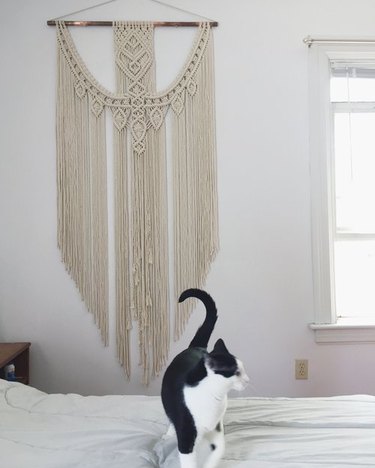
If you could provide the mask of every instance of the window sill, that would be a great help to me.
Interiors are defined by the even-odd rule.
[[[315,341],[318,343],[375,343],[375,321],[362,322],[345,320],[341,320],[334,324],[318,324],[314,323],[310,324],[310,328],[315,332]]]

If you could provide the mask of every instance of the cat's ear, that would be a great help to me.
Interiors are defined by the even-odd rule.
[[[222,339],[218,339],[214,346],[213,352],[218,353],[229,353],[228,349],[227,349],[223,340]]]

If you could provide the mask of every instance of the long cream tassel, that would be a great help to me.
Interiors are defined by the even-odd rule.
[[[130,358],[129,333],[132,318],[138,321],[140,362],[143,369],[143,382],[147,384],[151,377],[158,375],[167,359],[169,347],[168,262],[167,213],[167,196],[165,134],[164,123],[158,130],[148,129],[144,139],[145,148],[141,152],[137,150],[137,138],[139,127],[135,124],[128,133],[123,129],[122,149],[116,142],[115,147],[118,174],[116,178],[115,189],[118,209],[116,211],[117,225],[122,228],[116,231],[117,244],[123,246],[122,253],[116,247],[117,277],[117,321],[121,331],[118,331],[118,348],[120,360],[125,368],[126,374],[130,376]],[[143,99],[144,93],[155,93],[155,76],[153,52],[153,27],[149,24],[128,23],[116,22],[114,29],[116,62],[117,90],[124,95],[128,90],[134,101]],[[138,125],[145,125],[145,109],[136,105],[132,109],[132,125],[139,119]],[[141,57],[146,74],[138,60],[138,53],[141,48],[149,55]],[[124,148],[127,144],[126,137],[131,140],[128,162]],[[129,181],[129,192],[121,189]],[[127,239],[122,230],[129,232],[130,225],[130,235]],[[126,171],[129,167],[131,178]]]
[[[169,298],[168,251],[167,176],[165,138],[165,130],[164,125],[156,132],[150,129],[147,136],[147,152],[145,178],[146,179],[145,194],[146,218],[147,222],[146,231],[146,244],[147,260],[145,268],[146,289],[147,321],[144,325],[145,339],[144,345],[145,357],[152,357],[150,364],[150,373],[151,377],[157,376],[163,368],[167,361],[169,348]],[[147,382],[148,377],[145,373],[144,377]]]
[[[127,147],[127,133],[126,129],[119,130],[114,127],[115,189],[115,231],[116,299],[116,334],[117,352],[119,360],[124,369],[126,376],[130,378],[131,369],[130,348],[130,334],[132,327],[132,320],[130,308],[131,286],[130,288],[129,265],[130,260],[129,245],[129,212],[128,203],[129,199]]]
[[[126,125],[129,114],[122,109],[113,108],[114,156],[114,171],[115,227],[115,270],[116,292],[116,335],[117,355],[120,362],[128,379],[130,379],[131,370],[130,340],[132,325],[131,305],[132,297],[131,280],[129,266],[131,262],[130,241],[130,222],[129,203],[130,189],[128,139],[128,131]],[[116,88],[119,93],[126,94],[126,80],[120,68],[116,65]],[[118,28],[114,28],[114,42],[116,54],[122,37],[117,37]]]
[[[196,87],[185,92],[185,104],[180,113],[173,112],[173,127],[172,131],[173,151],[174,217],[174,240],[175,290],[176,300],[184,289],[195,287],[200,288],[204,286],[210,267],[219,249],[216,168],[216,141],[214,121],[213,54],[212,36],[205,54],[195,76]],[[193,301],[188,301],[178,305],[175,324],[175,339],[179,338],[189,318],[194,305]]]
[[[83,299],[93,314],[95,322],[99,327],[104,344],[108,345],[108,302],[107,199],[106,155],[105,142],[105,117],[103,109],[86,91],[77,86],[69,65],[58,46],[57,119],[57,183],[58,215],[58,245],[61,251],[62,259],[68,271],[74,280]]]

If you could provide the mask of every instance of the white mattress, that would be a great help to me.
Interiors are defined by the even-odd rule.
[[[148,468],[152,467],[179,468],[175,437],[164,439],[168,424],[158,397],[134,396],[120,396],[84,397],[72,394],[65,395],[59,394],[49,395],[27,386],[0,380],[0,468]],[[231,400],[225,419],[226,449],[220,468],[292,468],[309,467],[322,468],[375,467],[375,396],[356,395],[341,397],[296,399],[280,398],[248,398]]]

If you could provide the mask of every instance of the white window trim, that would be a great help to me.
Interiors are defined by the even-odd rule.
[[[333,170],[333,154],[331,106],[330,101],[330,64],[331,60],[346,61],[375,60],[375,45],[344,45],[315,44],[309,50],[309,70],[310,84],[309,88],[310,108],[310,166],[311,188],[312,234],[312,246],[314,301],[314,323],[309,325],[315,334],[315,341],[319,343],[352,343],[363,342],[370,343],[375,342],[375,320],[365,319],[361,321],[337,319],[335,309],[334,287],[333,280],[334,276],[332,219],[334,198],[331,175]]]

